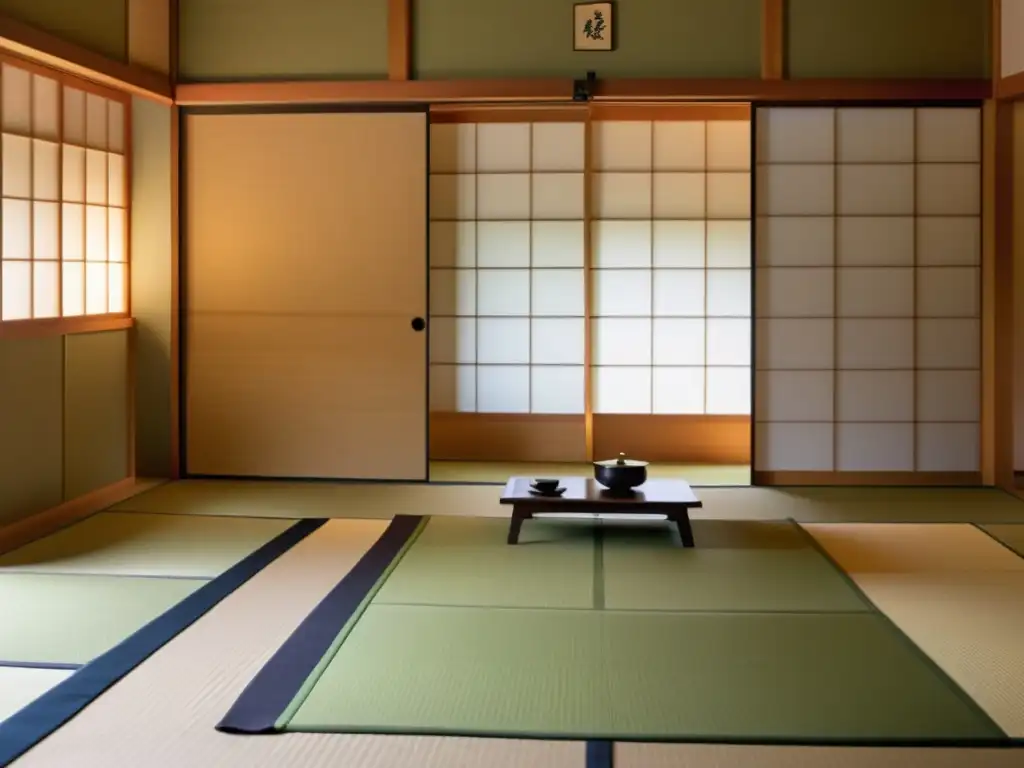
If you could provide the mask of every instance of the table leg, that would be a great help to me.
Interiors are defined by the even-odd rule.
[[[678,529],[684,548],[693,548],[695,544],[687,509],[685,509],[670,516],[670,519],[674,521]]]
[[[519,536],[523,520],[530,516],[518,505],[513,505],[513,509],[512,514],[507,541],[510,546],[518,543]]]

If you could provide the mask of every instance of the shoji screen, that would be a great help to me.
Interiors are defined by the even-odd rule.
[[[636,110],[607,108],[593,121],[592,162],[592,336],[595,451],[600,454],[626,449],[652,459],[746,461],[749,454],[751,330],[750,125],[746,109],[719,116],[696,109],[674,111],[673,116],[659,117],[658,108],[651,108],[651,119],[635,119]]]
[[[950,482],[975,480],[979,465],[980,378],[980,110],[972,108],[766,108],[757,111],[757,377],[755,462],[762,482],[826,481],[834,473],[869,473],[864,479],[915,482],[915,473],[943,473]]]
[[[585,456],[584,124],[581,113],[575,112],[539,120],[517,120],[514,114],[499,122],[435,122],[431,128],[430,276],[431,458],[468,458],[576,460]]]

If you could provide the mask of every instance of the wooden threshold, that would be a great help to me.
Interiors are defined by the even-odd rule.
[[[916,472],[896,471],[892,472],[878,471],[762,471],[754,470],[753,475],[753,486],[848,486],[973,487],[982,485],[982,476],[980,472]]]
[[[86,48],[66,41],[50,33],[24,23],[4,14],[0,14],[0,48],[50,67],[117,90],[168,104],[173,102],[171,83],[168,76],[138,65],[132,65],[109,58]]]
[[[573,83],[572,78],[538,78],[530,79],[398,80],[179,83],[175,102],[182,106],[343,103],[468,103],[549,102],[572,103]],[[596,81],[593,94],[596,101],[768,101],[772,102],[899,101],[980,101],[992,96],[992,82],[987,79],[812,79],[800,80],[656,78],[652,79],[613,79]]]
[[[133,328],[134,318],[124,315],[104,315],[5,321],[0,324],[0,339],[36,338],[49,336],[124,330]]]
[[[149,490],[164,481],[158,480],[140,480],[133,477],[128,477],[50,509],[30,516],[0,528],[0,553],[7,552],[48,535],[140,493]]]

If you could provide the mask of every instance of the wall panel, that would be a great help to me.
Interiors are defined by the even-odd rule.
[[[0,340],[0,470],[0,526],[58,505],[62,502],[63,400],[63,337],[47,337],[34,339]]]
[[[387,2],[382,0],[263,0],[179,0],[179,80],[184,81],[218,80],[346,78],[361,79],[386,78],[388,68],[387,33]]]
[[[1000,0],[1000,11],[1001,35],[999,57],[1000,55],[1001,72],[996,74],[1002,77],[1007,77],[1024,71],[1024,2],[1020,0]]]
[[[112,58],[123,61],[127,59],[128,46],[127,37],[127,0],[0,0],[0,12],[49,32],[59,37]]]
[[[423,79],[570,76],[582,77],[587,70],[596,70],[599,77],[759,77],[760,67],[760,0],[634,0],[616,5],[614,20],[617,29],[614,52],[574,52],[572,42],[572,4],[542,0],[523,0],[513,5],[475,0],[417,0],[414,4],[413,68],[415,77]]]
[[[987,77],[990,71],[990,3],[970,0],[788,0],[786,14],[787,45],[786,56],[788,75],[794,78],[830,77],[951,77]]]
[[[129,471],[129,423],[128,330],[111,332],[79,334],[65,337],[64,420],[64,493],[66,499],[72,499],[126,478]]]
[[[757,341],[757,470],[764,472],[843,473],[977,473],[980,468],[980,110],[973,108],[774,108],[758,110]]]
[[[132,266],[131,277],[132,312],[135,319],[136,425],[136,471],[140,477],[168,477],[171,470],[171,418],[172,376],[171,355],[172,289],[172,205],[171,108],[151,101],[137,98],[133,100],[132,130],[131,241]]]

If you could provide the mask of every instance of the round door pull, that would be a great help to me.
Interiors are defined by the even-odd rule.
[[[411,326],[414,331],[419,332],[423,331],[426,326],[425,320],[421,317],[415,317],[411,322]]]

